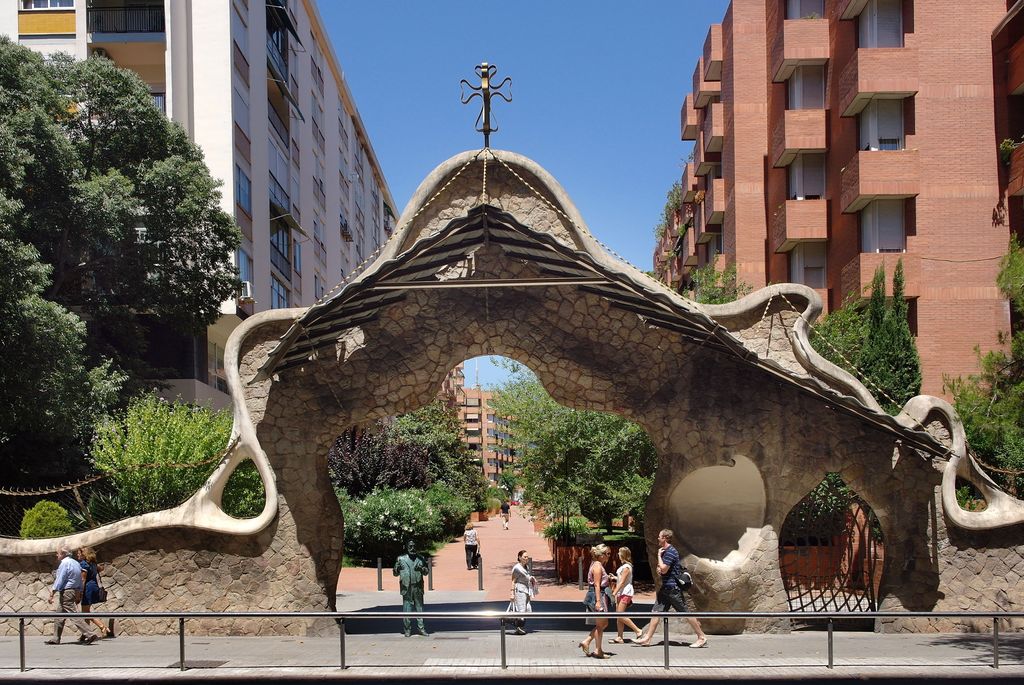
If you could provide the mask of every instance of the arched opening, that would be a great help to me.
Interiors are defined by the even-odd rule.
[[[879,520],[865,501],[844,482],[838,473],[828,473],[820,483],[792,509],[786,518],[780,536],[780,568],[790,611],[835,611],[852,612],[877,610],[884,563],[884,537]]]

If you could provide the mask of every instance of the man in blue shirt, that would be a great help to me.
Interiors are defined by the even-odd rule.
[[[49,603],[53,604],[55,596],[59,596],[57,612],[73,614],[77,612],[77,604],[80,599],[84,586],[83,573],[81,566],[68,547],[62,545],[57,552],[58,567],[55,574],[55,580],[50,592]],[[71,618],[72,622],[81,633],[80,642],[90,645],[98,639],[97,632],[82,618]],[[46,641],[46,644],[55,645],[60,644],[65,621],[62,617],[54,620],[55,628],[55,638]]]
[[[659,532],[658,539],[659,544],[657,570],[661,578],[661,584],[658,590],[653,611],[662,612],[671,607],[678,612],[692,611],[692,606],[677,582],[677,577],[682,570],[680,554],[671,544],[674,534],[670,529],[664,529]],[[707,638],[697,618],[688,615],[687,619],[697,636],[697,640],[688,645],[692,648],[704,647],[707,643]],[[649,646],[661,619],[656,617],[645,627],[642,637],[635,643],[644,646]]]

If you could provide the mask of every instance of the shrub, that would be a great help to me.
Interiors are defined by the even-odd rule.
[[[473,510],[473,503],[467,499],[456,494],[450,486],[436,482],[426,491],[425,496],[427,503],[436,509],[440,518],[442,533],[446,540],[459,535],[464,529],[465,524]]]
[[[428,464],[429,452],[425,446],[405,440],[383,422],[378,422],[371,431],[356,435],[349,431],[338,438],[328,452],[328,472],[334,488],[343,488],[354,497],[363,497],[378,489],[401,489],[425,487],[429,482]]]
[[[265,490],[258,470],[252,461],[247,460],[238,466],[229,478],[223,494],[222,505],[225,512],[236,518],[253,518],[262,512],[265,502]]]
[[[442,519],[439,510],[428,502],[424,491],[416,489],[390,490],[374,490],[362,501],[345,500],[341,502],[345,519],[345,550],[350,556],[368,560],[382,557],[388,565],[400,554],[407,540],[412,539],[419,548],[426,548],[428,544],[443,539]]]
[[[42,500],[26,511],[23,516],[20,529],[20,536],[24,539],[54,538],[68,535],[74,532],[74,528],[71,522],[68,511],[58,504],[48,500]]]
[[[116,488],[126,516],[155,511],[178,505],[196,492],[217,465],[206,462],[227,446],[233,421],[230,412],[217,412],[203,407],[180,403],[170,403],[151,394],[132,400],[123,419],[103,421],[98,427],[92,448],[92,458],[96,468],[105,473]]]
[[[552,523],[544,528],[542,535],[547,539],[557,539],[561,540],[574,539],[578,536],[588,534],[591,530],[587,519],[582,516],[572,516],[566,521],[560,520]]]

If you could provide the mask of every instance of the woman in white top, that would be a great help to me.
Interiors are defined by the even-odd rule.
[[[517,556],[517,561],[512,570],[512,587],[511,596],[513,611],[521,613],[529,611],[530,599],[535,595],[536,579],[527,571],[530,558],[526,550],[520,550]],[[525,635],[525,619],[515,619],[514,622],[516,626],[515,635]]]
[[[478,537],[478,533],[474,528],[473,521],[468,521],[464,533],[464,539],[466,559],[467,570],[474,570],[477,566],[480,547]]]
[[[613,592],[616,602],[616,612],[625,612],[631,606],[634,594],[633,581],[633,566],[630,549],[622,546],[618,551],[618,556],[621,563],[617,572],[617,581]],[[617,623],[617,636],[610,641],[619,644],[623,644],[623,629],[627,624],[636,634],[636,640],[642,636],[642,630],[630,618],[618,618]]]

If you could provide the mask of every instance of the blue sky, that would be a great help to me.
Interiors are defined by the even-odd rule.
[[[638,267],[650,270],[654,230],[670,185],[678,178],[691,145],[679,140],[679,109],[692,83],[692,73],[710,23],[722,21],[727,0],[520,0],[488,3],[447,0],[372,0],[319,0],[319,9],[400,212],[430,170],[456,153],[482,146],[482,137],[473,130],[479,102],[461,105],[459,79],[474,80],[473,67],[484,60],[498,66],[498,79],[511,75],[513,103],[496,102],[493,112],[500,130],[491,136],[491,146],[524,154],[551,172],[565,188],[593,232],[603,243]]]

